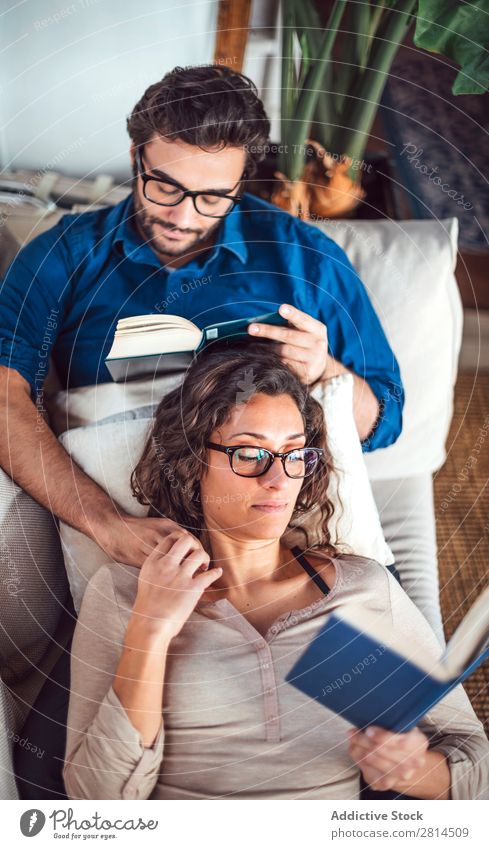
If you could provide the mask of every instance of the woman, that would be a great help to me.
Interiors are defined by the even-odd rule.
[[[100,568],[86,591],[72,646],[72,678],[64,779],[69,798],[240,799],[358,799],[361,778],[375,790],[390,790],[419,799],[482,798],[487,791],[489,745],[461,686],[455,690],[414,731],[395,735],[373,727],[362,733],[284,681],[285,676],[331,611],[353,600],[386,613],[411,645],[421,644],[426,656],[439,657],[439,645],[429,626],[389,572],[373,560],[335,552],[327,528],[333,509],[326,494],[333,469],[328,451],[323,410],[278,356],[256,343],[244,349],[208,353],[191,367],[182,386],[165,396],[158,407],[151,435],[132,478],[133,492],[141,503],[150,504],[150,515],[168,516],[192,533],[170,537],[150,554],[140,569],[118,565]],[[316,504],[321,505],[320,544],[308,548],[305,532],[291,529]]]

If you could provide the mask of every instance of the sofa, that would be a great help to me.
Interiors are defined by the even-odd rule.
[[[315,223],[344,248],[366,287],[400,365],[406,396],[403,431],[396,444],[363,456],[386,540],[405,588],[427,618],[443,646],[444,638],[439,602],[436,535],[433,496],[433,474],[444,464],[446,439],[453,409],[453,394],[462,334],[462,308],[454,275],[457,253],[457,218],[440,221],[332,221]],[[17,790],[12,767],[12,743],[21,737],[23,724],[42,685],[71,638],[75,616],[66,567],[71,553],[61,546],[58,522],[0,470],[0,556],[2,564],[0,658],[0,799],[17,799]],[[136,393],[114,384],[88,388],[83,392],[65,392],[50,374],[47,393],[53,428],[69,447],[66,432],[95,427],[110,418],[125,421],[147,414],[148,406],[155,403],[154,387]],[[1,267],[5,270],[13,251],[35,233],[55,223],[62,212],[52,210],[32,227],[16,225],[16,215],[9,215],[0,235]]]

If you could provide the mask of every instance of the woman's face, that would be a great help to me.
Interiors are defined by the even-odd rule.
[[[200,483],[201,501],[206,528],[226,530],[234,539],[249,540],[279,538],[285,531],[292,515],[304,479],[291,479],[285,473],[281,460],[277,457],[267,472],[258,477],[248,478],[237,475],[232,471],[227,454],[208,448],[206,469]],[[258,392],[245,404],[235,407],[228,421],[210,434],[210,441],[226,446],[247,445],[266,448],[274,452],[283,452],[305,446],[304,426],[301,414],[295,402],[289,395],[270,396]]]

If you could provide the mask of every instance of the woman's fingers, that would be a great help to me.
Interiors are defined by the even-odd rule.
[[[148,562],[154,563],[159,561],[163,558],[168,558],[172,565],[181,563],[184,558],[192,551],[201,545],[189,534],[184,534],[175,535],[171,534],[169,538],[160,541],[155,547],[148,558]]]
[[[364,779],[371,789],[381,791],[395,789],[397,781],[395,776],[388,774],[381,773],[377,770],[371,769],[367,769],[362,771]]]
[[[199,549],[193,549],[182,559],[181,566],[182,574],[188,578],[192,578],[196,571],[202,571],[201,567],[208,568],[210,560],[209,555],[205,551],[201,545]]]
[[[357,763],[361,769],[365,779],[370,783],[377,783],[378,788],[385,789],[400,778],[408,780],[414,776],[417,769],[425,763],[425,754],[428,744],[427,737],[417,728],[402,734],[391,732],[373,726],[368,729],[369,733],[357,729],[348,732],[349,740],[349,751],[351,756]]]
[[[415,771],[421,764],[417,762],[413,762],[413,758],[408,755],[400,760],[395,760],[379,755],[374,752],[368,752],[362,747],[353,745],[350,749],[350,755],[362,769],[367,768],[376,770],[383,774],[394,774],[407,780],[414,775]]]
[[[209,556],[202,546],[200,542],[190,535],[184,534],[173,537],[168,547],[168,540],[164,540],[156,546],[152,553],[148,558],[148,565],[158,566],[163,568],[166,563],[173,568],[177,568],[182,577],[192,578],[195,572],[204,568],[207,568],[210,560]]]
[[[351,749],[352,755],[357,761],[360,757],[364,763],[383,765],[387,768],[398,767],[409,770],[421,767],[425,764],[425,757],[417,754],[412,754],[401,752],[398,749],[396,752],[383,754],[373,750],[368,751],[361,747],[355,747],[355,755]]]
[[[422,765],[426,748],[426,743],[424,739],[420,741],[414,740],[407,747],[406,742],[393,739],[380,744],[368,738],[363,733],[357,733],[350,736],[350,746],[354,746],[357,750],[367,754],[376,754],[394,763],[405,761],[409,758],[418,765]]]
[[[392,732],[375,726],[371,726],[364,731],[356,729],[349,732],[349,736],[351,741],[357,744],[371,747],[376,749],[380,753],[387,753],[396,751],[410,753],[423,754],[426,750],[428,746],[428,738],[417,727],[407,732],[401,733]]]
[[[198,585],[202,592],[209,586],[219,577],[222,575],[223,569],[220,567],[215,567],[199,574],[193,581]]]

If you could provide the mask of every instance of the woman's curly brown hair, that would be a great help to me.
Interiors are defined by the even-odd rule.
[[[153,426],[140,459],[131,476],[131,490],[139,503],[150,506],[149,515],[169,518],[188,530],[202,541],[205,528],[200,496],[200,481],[207,464],[208,449],[206,443],[212,432],[228,420],[237,404],[245,402],[255,393],[263,393],[270,396],[289,395],[295,402],[302,415],[307,445],[322,448],[325,455],[313,475],[304,479],[290,523],[314,507],[319,508],[313,547],[327,548],[334,555],[335,548],[331,541],[328,526],[334,507],[328,496],[328,487],[334,468],[329,450],[323,409],[296,375],[284,364],[266,341],[251,340],[243,345],[234,343],[231,348],[217,343],[198,357],[190,367],[182,384],[163,397],[156,410]]]

